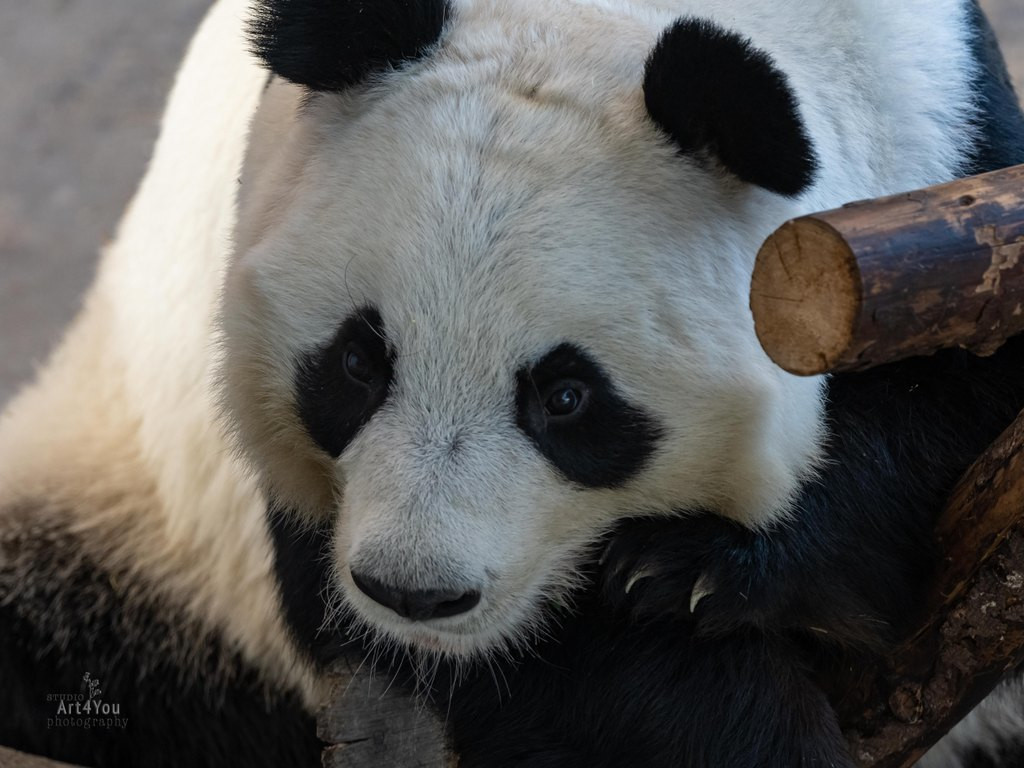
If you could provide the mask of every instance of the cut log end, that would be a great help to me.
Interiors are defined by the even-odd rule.
[[[766,352],[783,368],[799,375],[853,371],[957,347],[989,355],[1024,327],[1024,165],[916,191],[857,203],[790,221],[765,242],[755,266],[750,304],[757,332]]]
[[[377,678],[370,671],[342,659],[330,671],[330,692],[317,716],[317,735],[325,744],[322,763],[325,768],[367,768],[379,766],[402,766],[408,768],[456,768],[458,758],[449,750],[443,724],[437,716],[385,676]]]
[[[852,343],[861,301],[861,283],[856,258],[840,234],[825,222],[806,218],[787,223],[765,242],[757,256],[752,281],[750,306],[755,319],[755,329],[762,347],[781,368],[798,375],[814,375],[828,371]]]

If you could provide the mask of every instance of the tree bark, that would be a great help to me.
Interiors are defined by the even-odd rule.
[[[1024,413],[972,467],[957,486],[938,525],[937,534],[942,563],[920,627],[889,659],[873,668],[851,674],[836,703],[855,761],[866,768],[908,768],[993,689],[1004,675],[1024,662],[1024,419]]]
[[[50,759],[16,751],[0,746],[0,765],[4,768],[77,768],[69,764],[50,760]]]
[[[348,662],[340,662],[331,670],[330,681],[331,689],[317,718],[318,737],[327,744],[322,757],[324,768],[379,768],[386,765],[407,768],[454,768],[458,761],[448,750],[442,723],[431,710],[389,679],[375,677],[365,669],[352,669]]]
[[[1008,338],[1024,329],[1024,165],[914,192],[851,204],[836,210],[788,221],[767,240],[758,254],[752,280],[750,303],[758,336],[766,352],[785,370],[802,375],[855,370],[959,345],[980,354],[991,354]]]
[[[936,528],[942,562],[919,628],[887,659],[867,668],[857,665],[828,683],[855,762],[864,768],[908,768],[991,691],[1005,674],[1024,662],[1024,412],[960,480]],[[429,710],[386,679],[377,679],[342,664],[333,670],[332,691],[318,717],[318,736],[329,744],[324,754],[325,768],[358,768],[387,765],[421,768],[454,768],[458,760],[447,748],[442,724]]]
[[[920,191],[861,203],[790,221],[767,240],[758,256],[751,288],[751,307],[762,346],[782,368],[803,375],[860,369],[956,345],[987,355],[1024,328],[1024,165]],[[876,665],[848,670],[842,680],[833,680],[834,701],[856,762],[865,768],[908,768],[992,689],[1005,673],[1024,663],[1024,413],[960,481],[936,529],[943,562],[920,628],[888,659]],[[419,768],[449,768],[458,762],[447,748],[442,724],[429,710],[395,687],[343,665],[335,669],[332,692],[318,718],[318,734],[327,744],[323,765],[334,768],[392,765]]]

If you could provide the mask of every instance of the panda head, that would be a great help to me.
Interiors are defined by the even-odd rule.
[[[588,548],[623,517],[712,509],[754,526],[779,516],[814,463],[820,436],[820,384],[775,370],[757,345],[747,305],[749,274],[758,245],[813,180],[814,155],[786,78],[751,43],[708,22],[647,14],[637,20],[595,7],[546,3],[266,0],[254,26],[255,48],[278,78],[264,99],[284,106],[264,124],[270,150],[251,149],[223,312],[225,403],[241,444],[279,504],[334,527],[334,586],[354,615],[395,642],[466,656],[530,636],[545,600],[565,598]]]

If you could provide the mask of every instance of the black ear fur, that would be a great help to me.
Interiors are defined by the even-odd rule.
[[[397,66],[420,57],[439,40],[450,10],[447,0],[257,0],[249,31],[253,50],[275,74],[316,91],[341,91],[364,81],[370,74]]]
[[[817,165],[813,147],[798,113],[796,99],[785,78],[766,53],[755,48],[750,41],[703,19],[684,18],[665,31],[647,61],[644,85],[646,107],[653,121],[669,135],[683,153],[709,149],[726,168],[741,179],[789,197],[801,193],[811,184]]]

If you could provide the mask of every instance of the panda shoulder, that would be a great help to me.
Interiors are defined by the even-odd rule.
[[[977,3],[972,0],[968,5],[967,23],[972,54],[976,62],[974,92],[978,101],[977,139],[969,173],[982,173],[1024,162],[1024,116],[993,30],[988,20]]]

